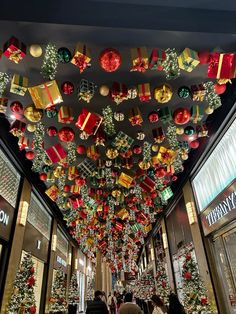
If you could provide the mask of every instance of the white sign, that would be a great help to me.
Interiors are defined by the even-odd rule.
[[[41,241],[39,240],[37,240],[37,249],[40,250],[41,248]]]
[[[62,265],[62,266],[67,267],[67,265],[66,261],[59,256],[57,256],[57,262]]]
[[[0,209],[0,223],[1,223],[6,226],[8,225],[9,221],[9,215],[5,213],[6,212],[2,209]]]

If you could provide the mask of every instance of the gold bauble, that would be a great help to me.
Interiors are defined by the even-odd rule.
[[[32,124],[27,124],[27,128],[28,132],[34,132],[36,129],[36,125]]]
[[[119,153],[117,149],[111,148],[107,148],[106,152],[106,156],[110,159],[116,159],[114,158],[118,157]]]
[[[139,166],[142,170],[146,170],[150,168],[151,167],[151,163],[149,162],[144,161],[140,161],[138,164]]]
[[[100,85],[99,92],[103,97],[104,95],[104,97],[109,95],[109,87],[105,85],[102,85],[101,87]]]
[[[112,190],[112,195],[115,199],[116,198],[121,196],[121,191],[119,189],[116,189]]]
[[[157,102],[162,103],[166,103],[170,101],[173,95],[172,89],[171,89],[170,85],[166,84],[163,84],[158,87],[155,88],[154,93],[154,97]]]
[[[181,135],[184,134],[184,128],[180,127],[177,127],[176,129],[176,133],[177,135]]]
[[[214,111],[214,109],[209,106],[205,108],[205,113],[209,115],[213,113]]]
[[[153,152],[158,152],[159,148],[158,145],[154,144],[153,144],[151,148]]]
[[[31,56],[36,58],[41,56],[43,51],[42,50],[41,46],[37,44],[34,44],[30,46],[29,51],[31,55]]]
[[[58,168],[57,166],[53,172],[54,176],[57,178],[58,178],[62,175],[64,174],[64,170],[62,166],[58,166]]]
[[[188,158],[188,154],[187,153],[183,153],[181,156],[181,157],[183,160],[187,160]]]
[[[33,105],[29,105],[25,108],[24,112],[24,116],[31,122],[38,122],[42,119],[43,115],[43,111],[39,109],[38,109],[32,104]]]

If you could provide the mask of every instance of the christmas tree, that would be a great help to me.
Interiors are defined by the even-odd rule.
[[[35,282],[34,273],[35,271],[31,255],[27,253],[24,257],[19,270],[18,270],[13,286],[13,293],[9,302],[7,310],[7,314],[29,313],[32,314],[36,313],[36,307],[34,291]]]
[[[94,298],[94,289],[93,282],[91,278],[89,278],[88,281],[87,285],[87,289],[86,300],[89,301],[93,300]]]
[[[66,286],[65,275],[61,269],[60,269],[56,271],[56,274],[55,279],[53,284],[52,293],[51,297],[49,301],[50,302],[49,307],[49,309],[50,313],[54,313],[67,311],[66,292]]]
[[[148,271],[150,272],[144,273],[142,274],[140,279],[136,281],[134,290],[135,296],[141,298],[139,299],[149,300],[154,293],[155,295],[155,291],[156,293],[154,277],[153,276],[152,271]]]
[[[79,287],[77,278],[77,274],[75,270],[71,278],[69,289],[69,297],[68,295],[69,300],[69,304],[78,304],[80,300]]]
[[[165,268],[163,264],[164,263],[159,263],[157,267],[156,282],[157,291],[156,292],[164,302],[166,304],[170,303],[169,302],[169,300],[170,288],[169,283]]]
[[[212,314],[213,312],[210,307],[206,293],[206,289],[202,280],[200,276],[193,252],[194,250],[192,246],[186,248],[184,255],[183,272],[182,271],[183,281],[183,287],[184,305],[186,309],[189,313],[196,314]]]

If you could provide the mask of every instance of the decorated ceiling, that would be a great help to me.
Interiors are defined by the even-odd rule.
[[[11,124],[10,133],[18,139],[19,149],[25,151],[25,158],[32,161],[32,170],[37,173],[46,186],[46,195],[57,204],[62,213],[70,232],[88,256],[92,256],[99,249],[111,265],[113,272],[122,269],[127,272],[133,272],[137,270],[135,263],[139,250],[157,218],[161,214],[173,195],[172,184],[184,170],[185,162],[192,150],[197,150],[209,132],[205,123],[208,116],[221,106],[220,94],[225,92],[226,86],[235,75],[235,55],[228,51],[223,52],[198,51],[189,47],[182,49],[163,47],[138,46],[128,47],[92,45],[80,40],[63,45],[51,41],[38,44],[34,42],[25,42],[24,35],[6,38],[2,45],[2,53],[0,61],[0,109]]]

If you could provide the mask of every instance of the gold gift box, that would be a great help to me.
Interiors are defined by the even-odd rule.
[[[157,158],[163,163],[168,165],[173,163],[174,160],[176,156],[177,152],[174,151],[163,146],[161,146],[158,153]]]
[[[200,63],[197,52],[191,49],[187,48],[185,48],[182,53],[178,56],[178,60],[179,68],[188,72],[192,72],[194,68],[196,68],[199,64]]]
[[[145,233],[149,233],[152,229],[152,225],[150,224],[151,225],[144,226],[144,229]]]
[[[45,192],[49,197],[52,201],[56,201],[58,197],[59,191],[58,187],[54,184],[48,188]]]
[[[123,220],[129,217],[129,213],[125,208],[121,208],[116,211],[116,216]]]
[[[118,180],[118,184],[119,184],[124,187],[127,188],[129,188],[131,185],[134,179],[134,175],[130,173],[121,172],[121,173]]]
[[[148,69],[148,64],[149,60],[147,51],[146,47],[142,47],[138,48],[131,48],[131,55],[132,63],[134,67],[138,65],[142,62],[144,68],[147,69]]]
[[[91,55],[89,50],[86,45],[82,44],[83,43],[78,43],[76,46],[73,58],[72,57],[71,63],[75,65],[75,66],[79,66],[80,65],[80,61],[78,65],[78,62],[81,58],[86,64],[89,64],[91,60]],[[80,71],[81,73],[84,71]]]
[[[19,95],[24,96],[27,90],[28,86],[28,78],[22,76],[17,74],[14,74],[13,78],[11,82],[10,92]]]

